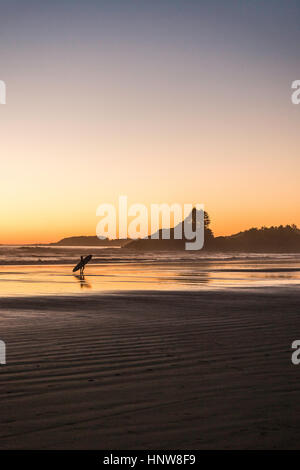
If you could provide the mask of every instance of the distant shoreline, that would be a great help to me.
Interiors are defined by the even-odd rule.
[[[300,253],[300,231],[296,225],[287,225],[284,226],[253,228],[228,236],[222,236],[214,237],[213,232],[208,228],[204,228],[204,247],[202,251],[235,252],[281,253]],[[119,247],[129,250],[134,250],[142,252],[151,251],[184,251],[186,246],[187,239],[176,239],[174,233],[174,228],[170,228],[170,237],[164,239],[164,233],[162,229],[159,231],[157,239],[149,237],[135,240],[129,239],[100,239],[95,236],[76,236],[64,238],[57,242],[49,243],[17,244],[10,245],[0,244],[0,246],[31,247],[51,247],[96,248],[105,247],[110,248]],[[192,254],[197,251],[191,251]]]

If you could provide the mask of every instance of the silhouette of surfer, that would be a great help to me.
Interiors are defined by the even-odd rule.
[[[83,277],[84,273],[85,264],[82,262],[84,261],[84,257],[82,256],[81,255],[81,259],[82,267],[80,269],[80,276]]]
[[[80,270],[80,276],[83,276],[84,272],[85,265],[92,259],[92,255],[89,255],[85,257],[83,256],[79,257],[81,258],[79,263],[73,268],[73,272]]]

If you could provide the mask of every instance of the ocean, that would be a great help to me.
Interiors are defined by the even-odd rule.
[[[194,291],[216,289],[226,290],[277,287],[295,287],[300,285],[300,254],[227,253],[195,252],[138,252],[120,248],[92,247],[63,247],[38,245],[40,246],[0,246],[0,296],[55,295],[106,293],[125,291],[144,291],[189,290]],[[79,274],[71,271],[82,255],[93,254],[93,261],[86,266],[84,278],[80,278]]]

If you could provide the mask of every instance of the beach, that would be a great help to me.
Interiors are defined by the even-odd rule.
[[[292,449],[299,448],[299,432],[300,405],[298,400],[300,367],[291,363],[291,343],[300,336],[300,300],[296,286],[272,287],[265,286],[245,289],[122,291],[107,294],[2,296],[0,300],[0,338],[7,344],[7,364],[0,367],[0,449]]]
[[[299,66],[300,2],[235,0],[47,1],[0,1],[0,153],[1,157],[0,254],[0,452],[24,466],[26,460],[62,465],[62,455],[87,468],[90,454],[96,466],[119,463],[130,468],[147,464],[192,465],[202,461],[203,450],[266,449],[300,449],[300,198],[299,183],[300,71]],[[72,452],[14,452],[18,450],[64,450]]]

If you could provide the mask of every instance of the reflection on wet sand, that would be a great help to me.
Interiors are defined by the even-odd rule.
[[[88,288],[88,289],[92,288],[92,287],[91,283],[90,283],[86,280],[84,275],[74,275],[74,276],[79,282],[81,288]]]
[[[73,274],[70,265],[48,265],[0,266],[0,297],[6,296],[59,295],[97,293],[124,291],[147,291],[186,290],[191,291],[213,289],[225,289],[274,286],[300,286],[300,268],[298,262],[286,264],[274,261],[270,267],[270,262],[248,262],[244,261],[234,262],[211,260],[213,261],[177,261],[172,263],[161,260],[156,263],[136,262],[129,263],[91,264],[84,276]]]

